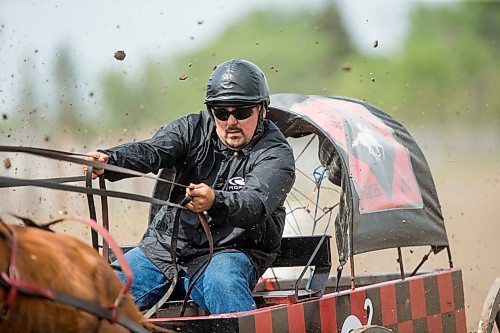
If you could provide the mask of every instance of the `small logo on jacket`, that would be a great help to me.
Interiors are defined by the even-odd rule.
[[[245,185],[245,181],[244,178],[240,177],[236,177],[229,179],[228,184],[229,182],[228,190],[231,191],[241,190],[244,186]]]

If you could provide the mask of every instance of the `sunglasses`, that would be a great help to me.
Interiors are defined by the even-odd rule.
[[[225,108],[221,107],[209,107],[210,110],[214,116],[218,119],[222,121],[227,121],[230,115],[231,115],[238,120],[243,120],[248,118],[252,116],[253,114],[253,108],[257,105],[250,105],[252,106],[235,107],[234,111],[227,111]]]

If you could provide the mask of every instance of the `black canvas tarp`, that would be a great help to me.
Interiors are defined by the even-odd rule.
[[[348,98],[290,94],[276,94],[271,96],[271,104],[268,118],[274,121],[287,137],[298,137],[314,133],[319,137],[319,158],[323,166],[328,172],[329,180],[342,188],[339,213],[336,220],[336,230],[337,244],[341,261],[348,255],[389,248],[409,246],[430,245],[436,248],[449,245],[438,197],[429,167],[423,154],[413,138],[401,124],[379,109],[365,102]]]

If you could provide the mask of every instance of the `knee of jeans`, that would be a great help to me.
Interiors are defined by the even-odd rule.
[[[216,295],[220,298],[220,295],[240,294],[241,293],[250,292],[250,287],[245,279],[242,278],[230,277],[218,274],[215,276],[211,276],[208,280],[205,276],[204,291],[205,295],[209,294]]]

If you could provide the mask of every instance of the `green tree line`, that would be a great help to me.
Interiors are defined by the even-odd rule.
[[[132,82],[118,73],[107,74],[103,88],[109,108],[109,126],[131,126],[138,123],[159,124],[183,114],[203,109],[203,100],[207,78],[215,65],[229,58],[238,57],[249,59],[260,65],[266,73],[272,92],[295,92],[299,93],[348,96],[368,101],[382,108],[387,112],[406,122],[471,122],[478,124],[500,121],[500,94],[495,94],[500,84],[500,68],[497,64],[500,57],[500,8],[496,2],[464,2],[454,6],[436,7],[421,7],[413,14],[409,36],[400,53],[392,57],[361,54],[353,46],[341,22],[340,15],[333,4],[319,12],[303,12],[292,15],[266,11],[254,13],[228,29],[208,45],[192,53],[180,55],[166,65],[146,64],[146,74],[142,82]]]

